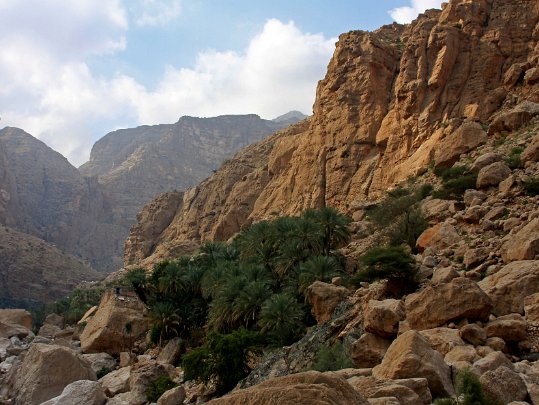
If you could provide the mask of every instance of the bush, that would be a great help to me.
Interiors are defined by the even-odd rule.
[[[231,389],[243,378],[249,374],[248,359],[249,354],[260,342],[260,336],[258,333],[241,328],[229,334],[210,333],[205,344],[182,356],[182,366],[184,370],[184,378],[187,380],[193,380],[205,382],[212,380],[216,382],[217,386],[217,394],[223,394]]]
[[[523,186],[525,193],[529,196],[535,196],[539,195],[539,178],[534,178],[527,181],[523,182]]]
[[[505,159],[505,161],[509,168],[514,169],[520,168],[521,167],[521,163],[520,156],[523,151],[523,148],[519,147],[513,147],[511,151],[509,156]]]
[[[97,378],[98,379],[99,379],[108,374],[114,370],[113,368],[104,367],[99,370],[98,370],[96,374]]]
[[[150,384],[146,392],[146,397],[150,403],[157,402],[160,397],[167,391],[177,386],[168,375],[161,375],[155,380]]]
[[[471,170],[466,166],[454,166],[450,168],[439,168],[434,171],[435,175],[442,178],[442,188],[433,192],[432,194],[433,198],[452,200],[462,200],[464,192],[468,189],[474,189],[476,186],[477,176],[477,172]]]
[[[437,405],[502,405],[498,402],[485,396],[479,379],[473,372],[468,369],[466,369],[459,372],[457,376],[457,382],[456,387],[457,398],[446,398],[436,399],[434,403]]]
[[[335,371],[347,368],[354,368],[355,366],[344,349],[342,343],[337,342],[331,346],[324,346],[318,351],[315,362],[312,368],[314,370],[322,372],[329,371]]]
[[[417,271],[414,258],[401,246],[390,246],[371,249],[364,254],[359,258],[360,268],[356,275],[352,277],[352,284],[359,285],[359,283],[364,281],[371,282],[377,280],[384,279],[388,279],[388,289],[397,295],[413,290],[417,285]]]
[[[419,208],[412,208],[399,217],[392,226],[389,226],[386,233],[388,237],[390,246],[398,246],[404,244],[406,244],[414,250],[416,249],[416,241],[422,233],[428,227],[428,223]]]

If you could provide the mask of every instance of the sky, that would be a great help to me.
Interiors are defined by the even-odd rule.
[[[357,29],[372,30],[390,22],[408,23],[427,8],[439,8],[442,0],[277,0],[268,1],[222,0],[0,0],[0,128],[11,126],[22,128],[65,156],[77,167],[88,160],[92,145],[105,134],[116,129],[175,122],[183,115],[206,117],[228,114],[257,114],[266,119],[272,119],[291,110],[311,114],[317,82],[323,78],[339,34]]]

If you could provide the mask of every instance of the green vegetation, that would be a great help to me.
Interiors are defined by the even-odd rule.
[[[444,398],[435,400],[435,405],[498,405],[498,402],[484,395],[482,387],[478,377],[473,372],[468,369],[466,369],[459,372],[457,376],[457,382],[456,386],[457,398]]]
[[[368,251],[359,258],[360,266],[358,271],[351,281],[356,285],[365,281],[370,282],[382,279],[388,279],[388,288],[398,296],[415,289],[417,285],[417,271],[414,258],[401,246],[390,246],[373,248]]]
[[[335,371],[347,368],[354,368],[355,366],[351,360],[349,354],[347,354],[341,342],[337,342],[330,346],[325,346],[321,348],[317,354],[315,362],[313,365],[312,369],[320,372],[331,371]]]
[[[400,187],[388,192],[384,200],[368,211],[367,216],[382,230],[387,242],[390,246],[397,246],[405,244],[415,249],[416,240],[427,227],[427,222],[424,218],[419,208],[419,202],[431,194],[433,189],[432,185],[426,184],[413,191],[409,189]]]
[[[509,168],[514,169],[520,168],[522,164],[521,165],[521,161],[520,156],[524,149],[520,147],[513,147],[509,155],[505,160],[505,161]]]
[[[99,379],[113,371],[115,370],[112,368],[111,368],[104,367],[97,371],[96,376],[97,374],[97,379]]]
[[[215,381],[217,386],[217,394],[222,394],[228,391],[234,387],[238,381],[247,376],[250,370],[248,364],[249,355],[256,347],[260,342],[260,334],[241,328],[229,334],[222,334],[214,332],[209,334],[204,345],[193,350],[182,357],[182,363],[185,379],[190,380],[197,380],[206,382]]]
[[[210,379],[219,381],[219,389],[224,393],[248,373],[246,355],[260,345],[265,347],[288,345],[301,337],[307,327],[314,323],[306,298],[307,287],[316,280],[327,281],[338,275],[344,276],[344,260],[337,250],[348,243],[350,238],[349,219],[332,208],[309,210],[299,217],[283,217],[270,221],[261,221],[242,231],[231,243],[206,242],[194,256],[158,263],[150,274],[141,269],[132,270],[125,278],[146,305],[153,320],[150,339],[157,344],[178,335],[188,342],[192,350],[183,357],[183,366],[186,371],[186,378],[204,381]]]
[[[78,322],[86,312],[92,307],[99,304],[102,295],[105,289],[104,287],[92,287],[88,288],[81,288],[75,289],[71,295],[65,298],[50,304],[45,304],[34,308],[29,311],[32,313],[33,327],[37,331],[41,326],[45,318],[48,314],[55,313],[59,315],[64,316],[66,324],[74,324]]]
[[[539,178],[536,177],[524,182],[523,183],[523,187],[526,194],[526,195],[531,196],[535,196],[539,195]]]
[[[167,391],[177,386],[168,375],[161,375],[155,380],[151,383],[146,392],[147,400],[151,403],[157,402],[160,397]]]
[[[442,185],[441,189],[435,191],[431,194],[435,198],[450,200],[462,200],[464,193],[467,189],[473,189],[476,187],[477,177],[477,172],[471,170],[466,166],[456,166],[446,169],[436,169],[435,174],[442,179]]]

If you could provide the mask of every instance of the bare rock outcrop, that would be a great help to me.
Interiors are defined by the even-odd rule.
[[[524,314],[524,298],[535,293],[539,290],[539,261],[535,260],[525,260],[512,262],[506,265],[496,273],[483,279],[478,283],[480,287],[491,299],[494,305],[493,312],[499,316],[514,313]]]
[[[138,298],[132,297],[117,297],[113,291],[107,291],[102,298],[98,309],[94,316],[89,320],[80,338],[83,352],[88,353],[97,353],[104,352],[112,354],[117,354],[129,348],[133,344],[135,340],[148,331],[150,323],[148,318],[143,314],[144,310],[144,306]]]
[[[226,240],[248,224],[275,214],[296,214],[308,208],[332,206],[352,215],[364,200],[378,199],[385,190],[410,177],[426,172],[429,164],[439,158],[448,166],[461,151],[468,150],[485,138],[484,130],[496,119],[489,133],[494,133],[499,122],[503,122],[503,129],[511,120],[502,117],[501,112],[514,111],[520,118],[527,113],[530,120],[535,115],[533,105],[539,101],[537,81],[521,81],[535,65],[539,52],[536,46],[539,11],[534,0],[472,2],[452,0],[441,11],[429,10],[408,26],[390,25],[373,32],[354,31],[341,35],[325,78],[319,83],[312,117],[257,144],[243,150],[200,185],[184,194],[184,200],[170,225],[148,245],[154,246],[142,262],[149,265],[188,242],[200,243],[209,239]],[[128,258],[145,256],[130,252]]]
[[[534,260],[538,254],[539,256],[539,218],[535,218],[527,224],[515,234],[510,237],[504,244],[501,250],[502,258],[506,263],[511,261],[520,260]]]
[[[467,278],[460,277],[454,279],[448,283],[443,283],[436,286],[429,286],[418,292],[408,295],[405,301],[406,313],[406,318],[411,328],[419,330],[432,328],[441,326],[450,321],[462,319],[487,319],[493,306],[491,299],[488,295],[483,292],[476,283]]]
[[[96,381],[96,375],[87,361],[83,359],[74,351],[66,347],[36,343],[32,344],[21,365],[17,372],[13,391],[16,403],[32,405],[37,405],[61,394],[65,387],[72,382],[79,380],[87,380]]]
[[[100,385],[97,381],[87,380],[78,380],[66,386],[60,395],[40,404],[43,405],[55,405],[74,404],[97,405],[102,405],[106,403],[106,398]]]
[[[308,299],[312,306],[312,312],[319,324],[329,320],[338,304],[344,300],[351,293],[347,288],[326,283],[320,281],[316,281],[307,288],[307,295]]]
[[[296,405],[301,402],[315,405],[341,405],[345,404],[368,405],[367,400],[360,394],[343,378],[334,373],[322,373],[314,371],[309,371],[268,380],[247,389],[234,391],[226,396],[208,402],[209,405],[257,404],[278,405]]]

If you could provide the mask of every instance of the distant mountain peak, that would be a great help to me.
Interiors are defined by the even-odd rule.
[[[280,123],[281,122],[285,122],[294,123],[299,121],[307,117],[308,116],[304,114],[299,111],[295,110],[292,110],[271,120],[271,121]]]

